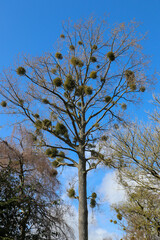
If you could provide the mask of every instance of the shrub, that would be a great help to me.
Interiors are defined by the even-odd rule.
[[[64,36],[66,35],[62,34],[61,33],[60,38],[64,39],[66,37]]]
[[[83,45],[83,42],[82,41],[78,41],[79,46],[80,45]]]
[[[97,195],[94,191],[91,196],[93,199],[97,198]]]

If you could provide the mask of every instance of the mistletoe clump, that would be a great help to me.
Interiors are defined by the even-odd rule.
[[[60,60],[64,59],[63,58],[62,54],[58,52],[55,54],[55,57]]]
[[[16,71],[18,75],[22,76],[26,74],[26,71],[24,67],[18,67]]]
[[[127,84],[130,88],[132,91],[136,90],[135,77],[135,76],[134,72],[130,70],[126,70],[125,72],[125,76],[126,78]]]
[[[83,67],[84,64],[83,63],[80,59],[74,56],[72,56],[71,60],[70,60],[72,65],[75,66]]]
[[[58,71],[57,70],[56,68],[52,68],[51,71],[52,74],[54,74]]]
[[[2,107],[6,107],[7,105],[6,101],[2,101],[1,104]]]
[[[80,45],[83,45],[83,42],[82,41],[78,41],[79,46]]]
[[[92,87],[87,86],[86,85],[84,90],[86,95],[92,95],[93,92]]]
[[[34,114],[33,116],[37,119],[40,117],[39,114]]]
[[[90,74],[90,78],[95,79],[97,78],[97,72],[96,71],[92,71]]]
[[[139,90],[142,92],[145,92],[146,88],[143,86],[141,86]]]
[[[118,213],[117,216],[118,219],[121,220],[122,220],[122,214]]]
[[[45,118],[42,122],[44,127],[48,127],[46,128],[51,127],[52,124],[50,120],[46,119]]]
[[[110,96],[106,96],[105,99],[105,100],[106,103],[110,102],[112,98]]]
[[[57,148],[48,148],[46,151],[46,155],[50,157],[50,158],[54,158],[58,155],[58,151]]]
[[[104,135],[101,137],[102,142],[103,141],[107,141],[108,140],[108,136]]]
[[[73,76],[69,75],[66,77],[66,79],[64,83],[64,88],[69,91],[73,91],[73,90],[75,87],[75,80],[71,77]]]
[[[97,195],[94,191],[91,196],[94,200],[95,199],[97,198]]]
[[[95,56],[91,56],[90,59],[91,62],[95,63],[97,60],[97,58]]]
[[[64,39],[66,37],[64,36],[66,35],[62,34],[61,33],[60,38]]]
[[[121,106],[122,109],[125,110],[127,109],[127,106],[124,102]]]
[[[107,53],[107,56],[110,61],[114,61],[115,60],[115,56],[113,52],[111,51]]]
[[[56,133],[59,135],[63,135],[66,136],[64,135],[68,133],[68,131],[64,124],[60,123],[57,123],[56,126]]]
[[[42,103],[47,104],[49,104],[50,103],[48,99],[44,98],[43,100],[42,98]]]
[[[76,87],[75,94],[76,96],[80,96],[84,94],[84,92],[85,86],[83,85],[80,86],[79,85],[77,89]]]
[[[92,47],[93,50],[97,50],[97,45],[95,43]]]
[[[43,125],[42,122],[43,121],[38,120],[36,122],[35,120],[35,124],[34,122],[36,128],[39,129],[41,129]]]
[[[58,77],[53,80],[53,84],[57,87],[60,87],[62,84],[62,79],[59,77]]]
[[[69,198],[75,198],[75,193],[76,195],[74,188],[71,188],[67,190],[67,194]]]
[[[70,50],[74,51],[75,49],[74,45],[71,45],[69,46]]]
[[[19,104],[22,105],[24,104],[24,100],[23,99],[19,99]]]
[[[96,200],[93,198],[91,198],[90,202],[90,206],[91,208],[95,208],[96,204]]]

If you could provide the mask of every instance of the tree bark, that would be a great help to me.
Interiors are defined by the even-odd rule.
[[[88,240],[88,217],[87,200],[87,185],[86,170],[86,166],[85,157],[81,159],[79,159],[78,178],[79,178],[79,240]]]

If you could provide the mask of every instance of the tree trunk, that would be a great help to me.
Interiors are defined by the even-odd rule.
[[[78,176],[79,180],[79,240],[88,240],[88,217],[87,200],[87,186],[86,169],[86,165],[85,158],[84,156],[80,159],[79,160]]]

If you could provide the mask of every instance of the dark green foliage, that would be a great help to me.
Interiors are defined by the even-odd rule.
[[[91,166],[91,168],[96,168],[96,164],[94,163],[92,163]]]
[[[73,198],[75,198],[75,192],[74,188],[71,188],[67,190],[68,194],[68,197]]]
[[[26,74],[26,72],[25,68],[21,67],[18,67],[16,71],[18,75],[22,76]]]
[[[97,50],[97,45],[94,44],[92,47],[93,50]]]
[[[57,123],[56,126],[56,134],[60,135],[64,135],[64,134],[68,133],[68,131],[66,127],[64,127],[66,126],[61,123]]]
[[[87,86],[86,85],[84,90],[86,95],[92,95],[93,92],[92,87]]]
[[[100,67],[100,65],[97,65],[96,68],[99,69]]]
[[[45,98],[41,100],[43,101],[42,102],[45,104],[49,104],[49,100]]]
[[[143,86],[141,86],[139,90],[142,92],[145,92],[146,88]]]
[[[7,105],[6,101],[2,101],[1,104],[2,107],[6,107]]]
[[[62,54],[58,52],[55,54],[55,57],[60,60],[64,59],[63,58]]]
[[[75,80],[71,77],[73,76],[69,75],[66,77],[66,79],[64,83],[64,88],[69,91],[73,91],[73,90],[75,87]]]
[[[46,155],[50,157],[50,158],[54,158],[58,155],[58,151],[57,148],[48,148],[46,151]]]
[[[57,87],[60,87],[62,84],[62,79],[59,77],[58,77],[53,80],[53,84]]]
[[[91,196],[93,199],[97,198],[97,195],[94,191]]]
[[[66,37],[64,36],[66,35],[62,34],[61,33],[60,38],[64,39]]]
[[[115,224],[117,224],[117,221],[115,220],[112,222]]]
[[[91,56],[90,59],[91,62],[95,63],[97,60],[97,58],[95,56]]]
[[[96,71],[92,71],[90,74],[90,78],[95,79],[97,78],[97,72]]]
[[[69,46],[70,50],[74,51],[75,49],[74,45],[71,45]]]
[[[126,110],[127,108],[127,106],[124,102],[121,106],[123,110]]]
[[[108,57],[110,61],[114,61],[115,60],[115,56],[113,52],[112,53],[111,51],[107,53],[107,57]]]
[[[96,204],[96,200],[93,198],[91,198],[90,201],[90,206],[91,208],[95,208]]]
[[[110,96],[106,96],[105,99],[105,100],[106,103],[110,102],[112,98]]]

